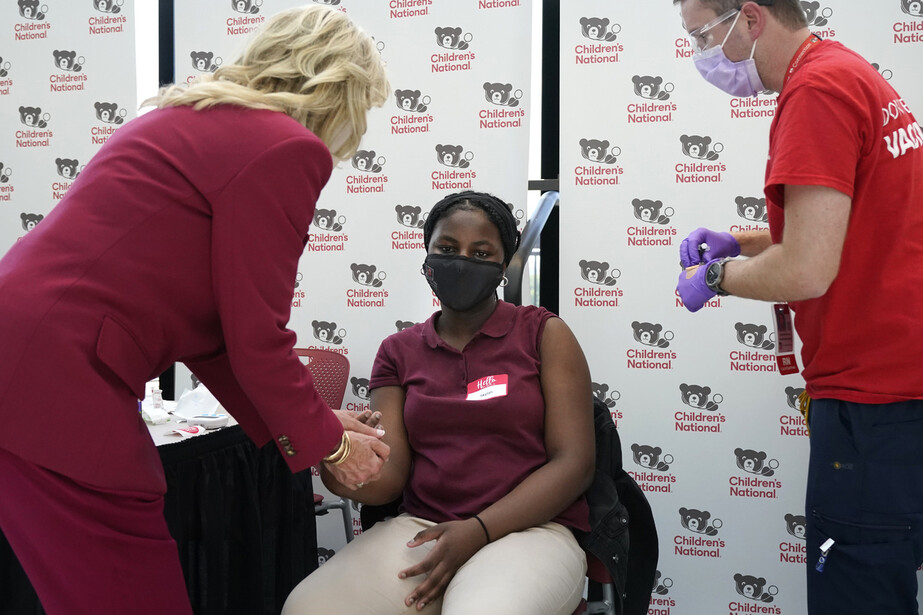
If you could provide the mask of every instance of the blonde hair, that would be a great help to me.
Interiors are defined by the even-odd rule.
[[[214,72],[197,78],[189,84],[173,84],[161,88],[157,95],[143,102],[141,106],[152,105],[158,108],[189,105],[199,110],[223,104],[233,104],[256,109],[265,109],[283,112],[297,120],[331,147],[344,130],[350,130],[347,138],[331,155],[344,161],[354,154],[367,127],[366,114],[371,107],[384,105],[391,89],[375,41],[341,12],[324,6],[311,6],[283,11],[270,18],[236,61],[220,67]]]

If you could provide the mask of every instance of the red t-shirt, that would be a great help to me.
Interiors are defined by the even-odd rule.
[[[795,326],[803,342],[804,377],[809,395],[816,398],[832,398],[861,403],[887,403],[923,397],[923,132],[901,97],[865,59],[836,42],[826,41],[817,44],[804,58],[785,84],[771,128],[765,191],[773,240],[780,242],[784,226],[784,184],[831,186],[853,199],[839,273],[825,296],[791,304],[796,313]]]
[[[392,335],[382,342],[372,370],[369,387],[399,386],[405,389],[404,422],[412,451],[413,467],[403,495],[403,509],[410,514],[436,522],[471,518],[503,497],[547,461],[544,439],[544,402],[541,388],[539,347],[546,321],[555,315],[535,306],[516,306],[501,301],[475,337],[461,352],[445,343],[434,330],[437,313],[424,322]],[[554,520],[566,526],[588,530],[588,508],[582,496]]]

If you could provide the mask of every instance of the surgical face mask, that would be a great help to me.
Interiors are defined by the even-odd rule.
[[[454,255],[430,254],[425,259],[422,272],[433,291],[443,305],[455,311],[465,311],[479,304],[493,294],[503,279],[503,267],[500,263],[480,260]]]
[[[741,97],[750,97],[755,96],[766,89],[759,76],[753,57],[755,53],[756,40],[751,50],[750,58],[737,62],[730,61],[723,51],[723,47],[740,17],[739,11],[720,46],[708,48],[693,55],[693,61],[697,69],[706,81],[732,96]]]

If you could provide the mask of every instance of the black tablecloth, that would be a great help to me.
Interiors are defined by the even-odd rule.
[[[168,486],[164,514],[171,533],[176,540],[192,606],[197,615],[277,615],[291,589],[317,567],[316,532],[310,470],[292,475],[273,442],[259,450],[243,433],[238,425],[214,433],[159,447]],[[0,615],[43,615],[42,610],[34,593],[4,536],[0,532]]]

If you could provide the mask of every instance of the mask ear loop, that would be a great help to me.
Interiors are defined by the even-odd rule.
[[[723,47],[726,43],[730,35],[737,23],[742,12],[742,11],[738,10],[738,12],[725,37],[720,46],[723,50]]]
[[[499,285],[499,287],[504,287],[508,285],[509,281],[508,277],[504,275],[503,276]]]

